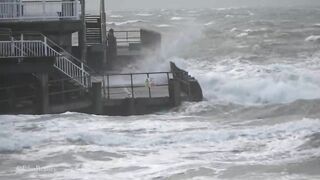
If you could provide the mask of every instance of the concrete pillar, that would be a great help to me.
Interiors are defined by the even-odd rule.
[[[91,95],[92,93],[93,109],[93,113],[98,114],[103,114],[103,103],[101,89],[102,91],[102,83],[100,82],[94,82],[93,84],[92,82]]]
[[[103,63],[104,67],[106,67],[110,69],[109,67],[109,63],[107,57],[107,37],[106,20],[105,4],[105,0],[100,0],[100,11],[101,33],[101,38],[103,49]]]
[[[177,106],[181,105],[181,88],[180,84],[177,80],[171,79],[169,81],[169,94],[171,103],[173,106]]]
[[[45,114],[49,113],[49,98],[48,81],[48,73],[39,73],[38,76],[40,81],[39,94],[38,93],[39,99],[39,113],[41,114]]]
[[[87,45],[86,37],[87,39],[86,34],[86,20],[85,13],[86,11],[85,0],[81,0],[80,3],[81,1],[81,20],[82,26],[80,32],[79,32],[81,37],[79,42],[79,46],[81,50],[81,60],[82,62],[86,62],[87,54],[87,48],[86,43]]]

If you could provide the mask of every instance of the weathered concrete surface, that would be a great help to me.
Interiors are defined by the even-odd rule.
[[[112,99],[104,102],[104,114],[111,115],[141,115],[150,113],[162,110],[168,109],[172,107],[172,104],[169,97],[160,97],[156,98],[139,98],[131,99],[133,98],[117,99]]]
[[[88,98],[89,99],[85,99],[85,98],[80,100],[72,102],[67,102],[63,104],[55,105],[51,105],[49,108],[49,112],[52,113],[62,113],[68,111],[75,112],[79,112],[92,113],[91,109],[90,108],[92,105],[92,100]]]
[[[0,24],[1,28],[9,28],[15,31],[23,31],[36,32],[40,31],[45,34],[58,34],[61,32],[75,32],[82,28],[80,20],[65,20],[61,21],[61,20],[57,18],[56,20],[46,21],[0,21]]]
[[[103,114],[103,109],[102,104],[103,102],[101,90],[102,88],[102,83],[100,82],[96,82],[92,83],[92,85],[91,90],[93,106],[93,110],[92,110],[94,114]]]

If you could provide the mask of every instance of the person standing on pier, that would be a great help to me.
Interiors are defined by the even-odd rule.
[[[117,41],[115,36],[114,35],[114,30],[112,29],[110,29],[108,33],[107,39],[108,45],[107,49],[108,51],[108,57],[109,61],[114,61],[116,59],[117,55]]]

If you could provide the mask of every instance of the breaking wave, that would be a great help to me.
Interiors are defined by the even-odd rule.
[[[289,103],[301,99],[320,99],[320,91],[319,70],[310,70],[297,65],[283,64],[258,65],[236,59],[230,59],[222,61],[216,63],[212,62],[196,60],[188,61],[181,59],[174,59],[181,66],[187,69],[198,78],[203,88],[205,96],[208,100],[216,102],[226,102],[238,104],[251,105],[268,104]]]

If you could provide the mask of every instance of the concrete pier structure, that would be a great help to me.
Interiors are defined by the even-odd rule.
[[[161,46],[161,34],[156,32],[143,29],[132,31],[107,30],[104,9],[104,1],[101,1],[100,13],[96,15],[85,15],[85,0],[65,0],[61,1],[39,0],[30,1],[22,0],[17,2],[7,1],[0,1],[0,9],[6,9],[0,12],[0,114],[41,114],[60,113],[71,111],[105,115],[139,115],[167,109],[180,105],[182,101],[201,101],[203,97],[199,83],[185,71],[179,68],[172,62],[170,71],[160,72],[120,73],[123,67],[150,54],[154,54]],[[78,34],[79,41],[78,46],[73,46],[72,39],[73,34]],[[46,8],[31,11],[32,6],[41,6]]]

